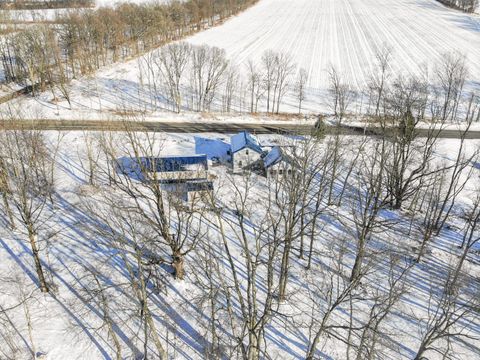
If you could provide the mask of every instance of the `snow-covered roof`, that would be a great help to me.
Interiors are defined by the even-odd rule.
[[[246,131],[243,131],[231,137],[231,148],[232,154],[248,147],[250,149],[259,153],[262,153],[262,149],[258,140],[256,137]]]
[[[268,168],[276,164],[281,161],[283,157],[283,153],[281,148],[275,145],[265,157],[263,160],[264,160],[264,168]]]
[[[151,170],[149,171],[163,172],[186,171],[189,166],[195,165],[204,168],[204,170],[208,170],[208,166],[207,155],[190,155],[188,156],[173,156],[158,158],[143,158],[142,161],[146,169]]]
[[[285,149],[285,147],[275,146],[267,154],[263,159],[264,168],[267,169],[281,162],[287,163],[289,167],[298,167],[298,164],[292,156]]]

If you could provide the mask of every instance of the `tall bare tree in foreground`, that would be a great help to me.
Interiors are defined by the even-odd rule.
[[[470,322],[478,322],[478,312],[480,288],[476,282],[472,280],[465,281],[463,285],[459,283],[453,284],[452,273],[448,271],[446,279],[441,279],[440,285],[437,281],[432,281],[428,296],[427,307],[427,313],[425,317],[420,319],[420,343],[416,351],[415,360],[425,359],[427,354],[431,354],[435,353],[439,354],[444,358],[449,358],[452,352],[451,343],[457,339],[477,339],[464,324]],[[453,294],[449,290],[452,286],[456,286],[456,290]]]
[[[251,218],[254,214],[256,203],[251,195],[253,179],[251,174],[246,173],[240,181],[232,179],[233,193],[233,212],[218,207],[219,204],[213,204],[221,242],[227,258],[222,277],[230,276],[233,280],[233,286],[222,289],[226,296],[230,314],[235,311],[234,307],[238,306],[240,313],[237,318],[238,324],[231,319],[229,325],[237,340],[237,346],[242,358],[252,360],[258,360],[268,354],[267,341],[265,337],[266,327],[270,322],[273,315],[275,299],[276,285],[274,281],[275,271],[275,259],[278,253],[280,243],[275,236],[278,224],[270,206],[273,200],[270,193],[264,200],[268,205],[261,212],[262,220],[260,226],[253,226]],[[232,249],[235,243],[239,244],[242,254],[241,258],[233,260]],[[243,273],[247,275],[244,277],[239,275]],[[212,196],[212,201],[216,200]]]
[[[386,201],[386,195],[384,185],[384,181],[385,161],[388,156],[384,147],[381,145],[375,145],[367,151],[374,153],[369,155],[362,154],[357,173],[355,177],[356,185],[351,196],[350,204],[353,223],[353,236],[356,241],[356,251],[354,264],[350,276],[350,281],[354,281],[362,275],[363,269],[363,264],[367,255],[367,245],[374,234],[381,230],[384,224],[380,212],[385,207]]]
[[[471,126],[471,121],[461,133],[459,146],[451,164],[445,164],[436,168],[431,170],[429,177],[425,180],[429,186],[425,190],[426,195],[424,200],[419,204],[420,208],[424,207],[424,218],[420,229],[422,234],[419,252],[416,261],[420,261],[424,255],[428,245],[432,238],[439,235],[443,227],[449,218],[460,194],[463,190],[472,176],[474,169],[471,165],[473,160],[478,157],[478,151],[474,151],[471,155],[467,155],[466,150],[466,138]]]
[[[178,179],[179,184],[167,192],[165,181],[161,176],[162,162],[163,141],[160,134],[131,131],[126,124],[127,130],[120,138],[121,146],[109,141],[107,136],[102,137],[105,141],[100,142],[100,148],[107,160],[97,167],[100,175],[122,193],[126,201],[130,202],[130,211],[137,214],[144,227],[151,232],[152,238],[149,244],[151,251],[155,251],[160,256],[165,255],[171,259],[164,261],[172,265],[174,278],[183,279],[185,272],[184,264],[185,256],[194,249],[199,240],[203,238],[205,231],[203,224],[201,199],[196,197],[187,203],[181,200],[183,192],[181,182],[187,179]],[[110,206],[115,207],[115,202],[109,201]]]
[[[426,130],[426,136],[418,137],[418,128],[424,114],[426,105],[425,99],[428,94],[428,85],[420,78],[407,78],[399,77],[394,81],[389,90],[385,91],[383,112],[379,115],[384,145],[389,151],[390,156],[386,160],[385,168],[386,172],[386,184],[389,195],[391,208],[400,209],[405,201],[415,196],[424,177],[429,175],[430,165],[438,139],[444,127],[444,121],[431,121]]]
[[[2,174],[3,188],[7,190],[4,194],[6,198],[3,210],[7,213],[13,225],[14,217],[16,224],[21,225],[23,231],[27,234],[41,291],[48,292],[49,288],[46,278],[41,258],[41,230],[50,213],[49,202],[53,199],[54,187],[54,155],[56,151],[50,146],[42,133],[38,131],[30,131],[14,130],[0,132],[0,158],[2,158]]]
[[[150,290],[153,273],[153,269],[162,263],[161,255],[152,252],[152,243],[156,242],[156,235],[151,228],[145,225],[145,219],[137,211],[133,211],[134,201],[129,198],[125,198],[125,193],[118,189],[106,188],[102,197],[84,197],[82,206],[93,216],[97,223],[91,230],[93,235],[97,236],[111,248],[115,249],[117,258],[125,272],[126,283],[116,285],[122,288],[129,287],[129,306],[133,306],[138,322],[137,337],[143,346],[143,356],[148,359],[150,350],[149,344],[151,340],[157,350],[151,355],[163,360],[167,358],[167,354],[161,340],[159,331],[154,318],[153,306],[153,298],[155,294]],[[102,310],[104,322],[102,326],[106,326],[107,332],[112,333],[112,319],[109,313],[109,305],[104,285],[99,282],[98,276],[94,271],[90,271],[94,281],[91,288],[87,292],[87,296],[91,297],[90,301],[98,302]],[[113,336],[117,357],[121,352],[117,337]]]
[[[465,210],[464,216],[465,222],[465,227],[463,231],[462,242],[460,246],[460,255],[457,263],[449,279],[448,290],[450,294],[456,292],[459,282],[459,278],[467,274],[463,274],[464,265],[470,255],[471,257],[474,248],[476,244],[480,243],[480,189],[476,188],[476,193],[471,206]]]
[[[316,353],[322,338],[334,335],[336,330],[345,326],[342,324],[337,324],[334,319],[335,313],[339,311],[342,306],[355,301],[355,292],[359,284],[363,273],[352,281],[348,280],[348,268],[345,264],[345,258],[347,254],[347,244],[346,239],[342,238],[331,244],[326,261],[329,266],[320,268],[318,276],[314,281],[311,280],[307,282],[309,300],[312,305],[310,313],[311,317],[308,325],[309,331],[309,341],[305,359],[312,360],[316,358]]]

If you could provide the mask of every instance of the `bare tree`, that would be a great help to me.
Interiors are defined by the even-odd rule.
[[[8,301],[8,305],[0,304],[0,340],[0,357],[14,360],[23,357],[28,357],[35,358],[37,355],[37,349],[33,338],[34,330],[31,309],[32,304],[36,299],[36,289],[31,287],[24,274],[15,273],[15,269],[10,269],[9,275],[1,278],[3,286],[2,293],[4,297]],[[23,313],[21,316],[19,312]]]
[[[191,82],[193,89],[197,111],[206,111],[210,110],[211,105],[218,89],[223,80],[223,76],[228,68],[228,62],[225,56],[225,51],[214,47],[212,48],[205,45],[199,47],[195,47],[192,52],[192,69]]]
[[[436,70],[437,79],[440,86],[442,99],[441,112],[441,119],[445,121],[449,120],[453,121],[456,117],[458,109],[459,103],[461,99],[466,76],[468,71],[465,64],[465,57],[459,54],[454,54],[450,53],[444,55],[442,61],[438,66]]]
[[[278,114],[283,97],[287,91],[289,86],[289,79],[295,71],[296,66],[293,62],[292,58],[287,54],[282,53],[278,53],[275,57],[275,65],[276,71],[274,89],[274,99],[273,106],[276,107],[275,112]]]
[[[375,97],[375,115],[378,116],[380,112],[380,106],[384,95],[384,91],[388,81],[390,73],[389,72],[390,63],[392,52],[391,48],[384,44],[380,50],[375,54],[375,56],[377,63],[377,68],[375,73],[373,74],[370,87]]]
[[[275,179],[269,183],[278,218],[275,235],[283,246],[280,250],[281,258],[278,296],[280,301],[286,300],[287,294],[287,287],[290,275],[290,264],[292,253],[298,241],[298,247],[299,258],[304,256],[304,239],[313,218],[311,209],[320,195],[314,191],[315,181],[323,165],[323,159],[318,156],[318,144],[317,139],[313,138],[295,142],[291,156],[292,166],[291,171],[286,171],[282,177]]]
[[[145,221],[138,212],[131,211],[132,199],[125,199],[123,191],[108,189],[105,197],[99,198],[83,197],[82,202],[82,207],[96,218],[97,222],[91,228],[92,233],[99,237],[110,247],[116,250],[118,258],[126,272],[127,285],[132,296],[129,296],[135,307],[136,316],[139,320],[138,336],[143,343],[143,356],[148,359],[149,341],[153,341],[156,351],[153,355],[161,359],[167,359],[167,354],[162,344],[154,317],[151,297],[155,295],[147,289],[151,285],[152,267],[160,265],[162,259],[151,252],[151,244],[155,236],[148,227],[145,227]],[[98,301],[103,313],[103,321],[101,327],[106,327],[111,336],[114,331],[112,327],[112,319],[109,312],[109,304],[104,285],[97,282],[98,276],[94,274],[92,286],[86,292],[92,301]],[[118,357],[120,349],[117,337],[113,334],[117,357]]]
[[[308,75],[307,71],[303,68],[301,68],[298,73],[297,78],[295,85],[295,89],[296,97],[298,101],[298,110],[299,114],[301,113],[302,109],[302,104],[305,99],[306,101],[306,86],[308,79]]]
[[[345,265],[345,258],[347,251],[347,246],[346,239],[342,238],[331,244],[328,254],[328,267],[321,267],[319,276],[308,282],[308,295],[311,303],[309,331],[309,343],[305,358],[308,360],[312,360],[316,358],[316,353],[322,337],[327,336],[336,336],[334,330],[344,327],[344,325],[335,323],[333,319],[336,312],[344,305],[354,301],[355,293],[361,278],[360,276],[352,281],[348,280],[347,269]]]
[[[48,144],[43,134],[38,131],[29,131],[16,130],[0,133],[0,154],[6,173],[3,177],[4,185],[9,191],[5,193],[8,199],[8,204],[16,210],[5,209],[9,214],[14,216],[17,224],[21,225],[28,237],[41,291],[48,292],[49,288],[44,272],[44,267],[40,258],[41,249],[38,237],[41,233],[42,228],[49,217],[50,210],[48,204],[54,192],[54,159],[51,154],[56,153]]]
[[[115,359],[118,360],[122,359],[122,346],[118,333],[122,332],[121,328],[124,323],[129,323],[130,327],[134,322],[132,316],[124,316],[127,311],[122,312],[120,316],[115,313],[115,306],[131,308],[119,300],[125,298],[131,292],[127,287],[128,282],[118,282],[105,276],[109,270],[104,266],[99,266],[95,268],[82,264],[80,271],[76,271],[77,280],[75,288],[79,297],[68,304],[76,313],[86,320],[90,317],[95,318],[101,318],[100,322],[94,321],[82,323],[80,327],[77,322],[72,321],[72,331],[83,332],[85,327],[95,332],[95,334],[112,342],[112,347]],[[100,241],[109,246],[116,245],[108,241],[104,241],[103,233]],[[91,231],[85,223],[82,227],[86,231]],[[96,311],[91,311],[93,306]]]
[[[263,90],[261,74],[252,60],[247,61],[248,90],[250,95],[250,113],[256,113],[258,109],[258,103],[260,99],[263,95]]]
[[[275,72],[276,54],[272,50],[268,50],[263,53],[261,61],[262,61],[263,73],[263,77],[262,84],[263,82],[263,87],[266,93],[266,106],[267,104],[266,112],[269,113],[272,99],[274,85],[276,81],[276,70]]]
[[[230,326],[238,341],[237,346],[243,359],[257,360],[264,357],[268,352],[265,336],[265,330],[273,315],[276,289],[274,280],[275,270],[275,261],[280,244],[275,234],[278,224],[275,216],[273,199],[268,194],[265,200],[268,205],[260,213],[251,195],[253,180],[251,173],[246,173],[241,180],[233,179],[231,183],[234,197],[233,204],[233,211],[220,207],[215,198],[211,198],[212,206],[215,210],[215,214],[220,237],[226,254],[226,271],[231,275],[233,284],[230,291],[227,284],[221,284],[227,287],[221,290],[227,298],[229,316],[232,320],[233,310],[230,306],[237,306],[240,310],[240,326],[236,327],[234,322],[230,319]],[[242,252],[242,258],[234,260],[232,256],[232,247],[237,242]],[[251,218],[256,214],[261,216],[262,220],[258,226],[252,226]],[[238,275],[244,271],[247,275],[242,280]]]
[[[377,144],[370,150],[374,153],[370,155],[362,154],[356,173],[355,172],[356,182],[355,189],[352,195],[351,204],[351,210],[353,225],[353,235],[356,241],[356,248],[355,259],[350,278],[352,282],[362,276],[363,268],[363,263],[366,257],[367,251],[367,245],[369,241],[374,234],[382,229],[385,222],[381,218],[381,211],[385,206],[387,198],[385,192],[383,181],[385,161],[388,155],[382,145]]]
[[[224,91],[222,98],[222,111],[228,113],[232,111],[232,107],[235,94],[238,88],[241,87],[240,81],[240,77],[237,71],[234,67],[230,66],[226,74],[226,78],[225,82]]]
[[[332,104],[331,106],[335,116],[340,124],[345,116],[346,115],[351,104],[354,99],[355,95],[350,85],[344,81],[338,71],[332,66],[329,70],[329,74],[330,86],[329,91],[332,98]]]
[[[388,342],[386,333],[382,328],[386,321],[395,309],[395,307],[407,293],[408,289],[406,282],[406,278],[414,266],[414,262],[409,262],[403,263],[401,257],[395,254],[389,254],[387,259],[388,265],[388,273],[386,290],[377,288],[373,290],[374,294],[369,310],[368,318],[362,330],[356,356],[357,360],[363,359],[374,360],[379,352],[378,346],[382,343]]]
[[[427,313],[425,318],[421,319],[420,335],[420,343],[416,351],[415,360],[425,359],[425,354],[430,353],[437,353],[447,358],[450,351],[449,343],[455,339],[466,338],[473,338],[465,328],[463,322],[479,318],[475,312],[479,305],[479,291],[478,287],[471,283],[468,285],[473,287],[465,292],[458,291],[451,295],[448,290],[452,285],[450,272],[447,277],[440,285],[432,281],[432,288],[429,292],[429,296],[427,304]]]
[[[423,177],[429,175],[430,165],[438,139],[444,127],[444,121],[432,121],[426,130],[426,135],[420,138],[418,136],[418,127],[421,120],[425,105],[424,100],[429,87],[422,79],[412,78],[406,79],[399,77],[393,83],[390,90],[384,96],[384,112],[381,117],[381,124],[383,140],[390,154],[386,162],[386,183],[392,208],[397,209],[401,208],[404,202],[415,195]]]
[[[185,70],[189,62],[192,49],[189,43],[181,42],[179,43],[173,43],[161,48],[156,55],[155,62],[166,86],[170,99],[174,105],[174,109],[177,113],[181,111],[182,103],[182,97],[181,86]]]
[[[100,144],[102,151],[107,157],[107,163],[113,164],[114,168],[109,168],[104,162],[97,167],[99,174],[123,193],[126,200],[131,202],[131,212],[137,213],[143,224],[153,235],[151,243],[152,249],[159,253],[169,252],[174,276],[179,279],[183,279],[185,273],[184,266],[184,257],[195,248],[196,244],[205,235],[202,226],[202,198],[194,198],[191,203],[185,203],[181,197],[182,192],[181,183],[186,179],[179,179],[178,187],[168,190],[165,183],[160,177],[160,173],[158,169],[162,167],[161,155],[163,142],[159,135],[146,132],[137,132],[129,130],[126,123],[127,132],[122,136],[122,147],[120,148],[113,143],[105,141]],[[111,207],[115,207],[115,202],[110,202]]]
[[[473,203],[470,209],[466,210],[464,215],[465,223],[465,228],[463,231],[462,242],[460,246],[461,251],[460,256],[454,270],[451,275],[447,289],[450,295],[458,290],[456,288],[459,283],[459,279],[462,275],[464,264],[467,259],[472,253],[474,246],[480,242],[480,190],[477,188],[475,198],[473,199]]]

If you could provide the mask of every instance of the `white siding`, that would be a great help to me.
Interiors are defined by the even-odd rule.
[[[293,167],[287,162],[282,160],[283,161],[278,162],[277,164],[273,165],[266,169],[266,174],[267,178],[274,179],[282,176],[293,171]]]
[[[232,159],[233,171],[236,172],[241,172],[243,168],[247,166],[252,164],[260,159],[260,154],[255,151],[248,148],[244,148],[232,154]]]

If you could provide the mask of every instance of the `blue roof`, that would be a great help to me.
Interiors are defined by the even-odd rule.
[[[265,168],[271,167],[281,161],[283,157],[283,153],[281,148],[275,145],[265,157],[263,160],[264,160],[264,164]]]
[[[190,165],[199,165],[203,166],[205,170],[208,170],[208,166],[207,155],[193,155],[189,156],[174,156],[158,158],[143,158],[142,161],[146,169],[157,172],[163,172],[186,171],[186,167]]]
[[[259,142],[257,138],[246,131],[243,131],[231,137],[231,147],[232,153],[237,152],[245,148],[248,148],[261,154],[262,153],[262,149]]]

